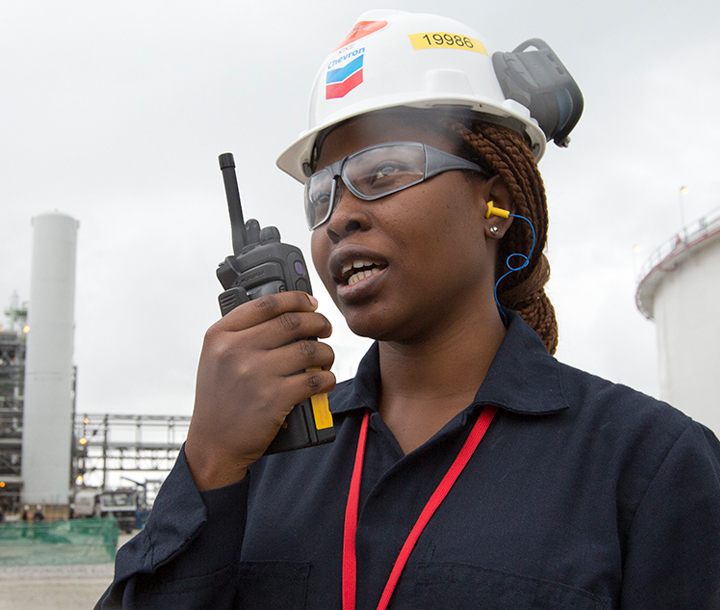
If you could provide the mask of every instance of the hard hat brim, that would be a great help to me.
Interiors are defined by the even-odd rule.
[[[385,103],[376,105],[371,112],[394,108],[403,107],[431,109],[456,108],[460,107],[478,116],[481,121],[483,115],[494,121],[505,118],[521,124],[530,140],[533,154],[537,161],[543,156],[546,146],[545,134],[533,119],[528,125],[528,118],[520,114],[514,107],[525,110],[519,103],[507,99],[502,109],[492,102],[483,103],[476,98],[467,98],[449,97],[418,102],[416,98],[401,102],[397,100],[389,100]],[[298,138],[280,154],[276,162],[278,168],[304,184],[308,177],[305,172],[305,164],[310,162],[314,146],[319,134],[329,127],[336,126],[349,119],[369,113],[368,108],[364,107],[353,111],[344,111],[341,117],[331,116],[321,124],[300,134]]]

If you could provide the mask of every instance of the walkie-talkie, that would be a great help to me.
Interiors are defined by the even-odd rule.
[[[299,248],[281,242],[279,230],[272,225],[261,229],[257,219],[244,221],[232,152],[219,155],[220,167],[222,171],[231,224],[234,255],[226,258],[217,268],[217,276],[225,291],[219,295],[220,310],[223,316],[239,305],[255,298],[288,290],[298,290],[312,295],[310,281],[303,255]],[[332,442],[335,438],[335,432],[326,394],[320,394],[295,405],[286,418],[279,432],[268,448],[266,454],[277,453]]]

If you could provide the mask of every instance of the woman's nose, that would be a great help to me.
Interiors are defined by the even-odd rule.
[[[326,223],[325,230],[332,241],[336,243],[356,231],[363,230],[370,226],[371,220],[368,207],[368,203],[356,197],[345,185],[341,178],[337,178],[337,182],[334,205],[330,217]]]

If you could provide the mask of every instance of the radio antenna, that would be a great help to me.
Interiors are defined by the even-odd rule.
[[[222,172],[231,225],[232,240],[234,255],[240,255],[248,241],[242,209],[235,169],[234,157],[232,153],[224,153],[219,156],[219,164]]]

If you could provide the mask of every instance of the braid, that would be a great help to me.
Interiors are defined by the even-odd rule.
[[[527,267],[506,277],[498,287],[498,299],[503,306],[517,311],[542,339],[549,353],[554,354],[558,343],[558,329],[554,309],[543,289],[550,276],[549,263],[543,251],[546,244],[548,226],[547,205],[544,186],[533,155],[520,134],[503,126],[481,122],[473,123],[472,129],[452,119],[447,125],[453,132],[462,137],[464,143],[461,155],[491,170],[492,174],[498,174],[510,193],[513,213],[526,217],[533,223],[536,233],[536,243]],[[512,222],[499,246],[496,272],[496,279],[506,271],[506,258],[513,253],[528,253],[532,244],[532,230],[526,222]]]

